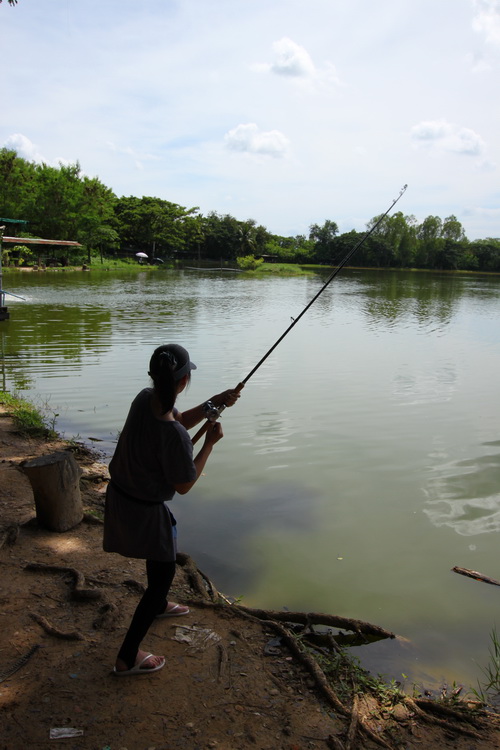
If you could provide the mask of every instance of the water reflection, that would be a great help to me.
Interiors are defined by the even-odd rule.
[[[458,387],[458,375],[456,366],[451,363],[430,369],[417,370],[407,365],[394,375],[393,384],[393,396],[401,405],[410,406],[429,404],[441,404],[451,400]]]
[[[429,487],[428,492],[427,506],[424,511],[435,526],[448,526],[463,536],[473,536],[500,531],[500,453],[488,453],[481,456],[452,463],[436,470],[439,475]],[[499,449],[500,440],[483,444],[486,448]]]
[[[256,447],[255,451],[257,454],[282,453],[295,450],[295,446],[289,443],[293,433],[293,422],[287,415],[278,413],[268,413],[257,416],[255,433]]]
[[[370,320],[370,325],[377,325],[383,322],[390,326],[400,325],[407,318],[415,320],[427,330],[430,324],[442,332],[451,321],[459,306],[460,300],[464,292],[464,285],[454,277],[449,277],[411,272],[394,273],[382,272],[377,284],[371,279],[364,287],[365,304],[364,310]]]

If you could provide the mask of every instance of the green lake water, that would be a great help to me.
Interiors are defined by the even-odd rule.
[[[222,415],[225,437],[216,447],[202,479],[188,495],[175,499],[172,508],[179,522],[180,549],[191,554],[221,590],[251,606],[323,611],[370,621],[396,632],[401,638],[355,649],[364,666],[378,673],[432,687],[454,681],[474,686],[488,660],[489,634],[500,619],[500,589],[450,572],[455,564],[500,579],[500,277],[401,272],[343,270],[246,385],[239,403]],[[313,297],[324,280],[319,276],[260,278],[228,272],[169,271],[122,273],[4,273],[4,288],[26,299],[7,298],[11,319],[0,323],[3,387],[46,406],[65,438],[99,439],[95,445],[109,458],[133,396],[149,383],[147,374],[149,355],[158,344],[174,341],[185,345],[198,367],[188,391],[180,397],[179,409],[189,407],[242,380]]]

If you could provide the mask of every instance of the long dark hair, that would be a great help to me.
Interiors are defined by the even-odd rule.
[[[188,383],[191,377],[191,371],[195,366],[190,361],[188,352],[182,347],[176,344],[161,345],[154,351],[149,364],[149,374],[153,381],[153,386],[161,405],[162,415],[173,409],[177,394],[177,383],[184,375],[188,375]]]

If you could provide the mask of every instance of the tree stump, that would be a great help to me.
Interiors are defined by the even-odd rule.
[[[29,480],[33,491],[38,525],[53,531],[63,532],[68,530],[80,523],[83,517],[83,510],[79,482],[82,472],[73,455],[68,452],[62,451],[46,455],[24,462],[22,468]]]

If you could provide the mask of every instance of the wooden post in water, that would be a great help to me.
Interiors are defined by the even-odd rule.
[[[40,526],[53,531],[63,532],[68,530],[80,523],[83,517],[83,510],[79,482],[82,472],[72,453],[61,451],[29,460],[22,464],[22,469],[27,476],[33,489],[37,521]]]
[[[2,261],[2,257],[3,247],[2,246],[3,232],[6,227],[2,226],[0,228],[0,321],[9,319],[9,314],[7,306],[5,306],[5,293],[3,290],[3,280]]]

